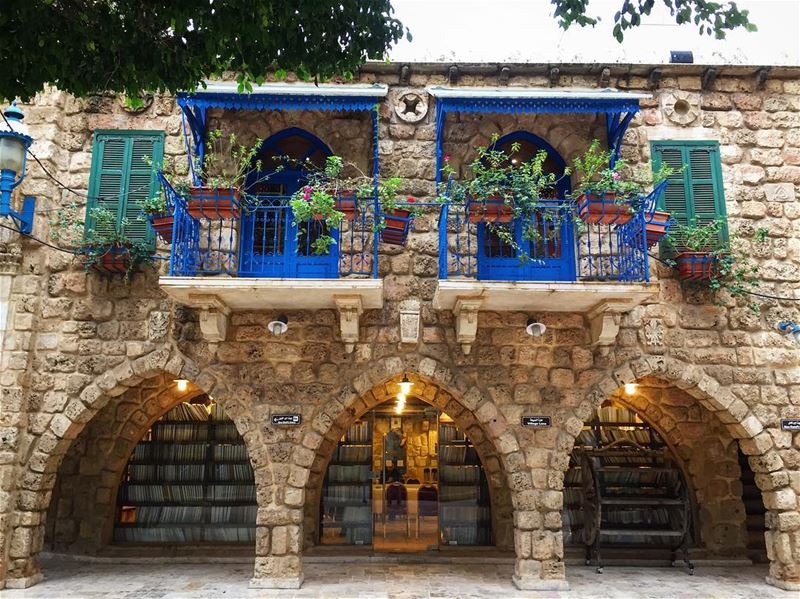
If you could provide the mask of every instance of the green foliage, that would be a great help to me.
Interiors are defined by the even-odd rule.
[[[752,32],[757,30],[756,25],[749,21],[749,10],[739,10],[735,2],[718,2],[706,0],[617,0],[621,6],[614,16],[613,34],[618,43],[624,40],[624,32],[640,25],[643,17],[650,14],[657,1],[662,2],[668,9],[677,24],[694,24],[701,35],[713,35],[718,39],[724,39],[727,31],[742,27],[748,31]],[[590,0],[550,0],[554,7],[554,15],[562,28],[566,29],[575,24],[583,27],[596,25],[602,18],[587,15]]]
[[[141,209],[144,214],[161,215],[167,212],[166,198],[162,190],[159,190],[156,194],[139,202]]]
[[[58,210],[51,221],[50,238],[54,240],[75,243],[82,237],[81,250],[84,265],[87,271],[101,260],[108,251],[114,249],[124,249],[128,254],[126,278],[142,264],[153,265],[154,259],[151,245],[146,240],[130,240],[126,232],[129,222],[125,217],[118,223],[116,214],[104,207],[93,207],[87,213],[92,227],[85,227],[81,207],[74,203],[67,206]]]
[[[640,168],[633,173],[624,159],[617,159],[613,166],[609,166],[613,151],[601,149],[600,140],[594,139],[584,154],[575,157],[573,161],[574,168],[579,181],[573,194],[574,197],[591,194],[602,196],[608,193],[615,194],[615,203],[629,205],[632,211],[636,211],[639,197],[646,193],[648,187],[657,185],[674,174],[675,170],[666,164],[662,164],[655,172],[647,168]]]
[[[496,147],[497,135],[489,146],[476,148],[477,157],[468,165],[471,177],[464,181],[451,179],[455,172],[446,156],[442,171],[445,179],[451,178],[440,187],[438,199],[442,202],[454,202],[481,203],[485,208],[487,200],[501,201],[508,206],[514,220],[520,219],[522,223],[522,238],[529,241],[542,242],[540,228],[533,225],[537,220],[543,218],[553,221],[553,226],[548,228],[555,237],[560,222],[563,217],[560,211],[551,210],[541,211],[542,200],[553,196],[559,182],[571,173],[567,168],[562,175],[546,171],[544,167],[548,154],[542,149],[530,160],[523,160],[519,154],[522,145],[513,142],[508,152]],[[521,261],[528,262],[529,256],[517,242],[510,228],[490,221],[486,226],[507,244],[515,249]]]
[[[195,156],[195,172],[199,174],[206,187],[213,188],[230,188],[241,189],[250,173],[262,171],[262,162],[255,159],[264,140],[259,140],[252,146],[247,146],[240,143],[235,134],[224,135],[220,129],[209,131],[206,137],[206,150],[202,163]]]
[[[760,304],[753,299],[752,293],[760,287],[759,270],[753,259],[753,246],[766,243],[769,231],[765,228],[757,229],[749,240],[737,233],[732,233],[726,240],[719,235],[725,223],[720,219],[699,225],[692,224],[686,225],[678,224],[673,227],[665,239],[668,248],[675,252],[686,251],[707,253],[714,262],[711,278],[708,283],[709,288],[715,292],[725,290],[730,297],[744,301],[753,312],[760,313]],[[671,265],[675,264],[674,260],[670,260]]]
[[[193,89],[203,81],[231,71],[243,92],[264,81],[268,70],[293,71],[304,79],[323,80],[357,70],[368,59],[382,59],[392,45],[410,34],[394,16],[390,0],[357,0],[288,2],[281,0],[120,0],[111,3],[92,0],[5,0],[0,15],[0,63],[15,66],[0,70],[0,97],[29,99],[48,83],[81,97],[105,91],[123,92],[136,99],[142,91],[164,90],[174,92]]]

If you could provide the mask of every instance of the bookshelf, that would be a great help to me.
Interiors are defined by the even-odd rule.
[[[602,548],[656,547],[670,550],[673,561],[680,549],[690,573],[694,570],[687,553],[691,527],[691,507],[688,489],[682,473],[666,445],[655,430],[644,422],[632,410],[612,404],[601,407],[593,420],[584,427],[577,440],[565,478],[564,528],[569,542],[585,544],[587,566],[593,559],[599,573],[603,571]]]
[[[253,472],[244,442],[221,406],[212,403],[209,411],[204,404],[181,403],[154,423],[147,434],[135,447],[124,471],[117,495],[117,516],[114,527],[114,541],[118,543],[153,544],[165,543],[174,544],[245,544],[254,542],[257,506]]]
[[[488,483],[475,448],[454,424],[439,422],[439,522],[442,543],[448,545],[491,545],[491,519]]]
[[[372,543],[373,522],[372,509],[372,427],[370,421],[362,420],[355,423],[350,427],[335,449],[324,478],[321,498],[320,537],[322,543],[329,544],[368,545]]]

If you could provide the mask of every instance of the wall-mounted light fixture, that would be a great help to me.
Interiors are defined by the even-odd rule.
[[[776,324],[776,328],[782,332],[786,335],[788,339],[796,343],[800,343],[800,325],[792,321],[783,321]]]
[[[31,234],[34,213],[35,199],[27,196],[23,199],[22,212],[11,209],[11,198],[13,190],[22,183],[26,173],[26,160],[27,152],[33,140],[27,133],[26,127],[22,122],[24,114],[14,101],[4,112],[5,119],[0,124],[0,216],[9,217],[15,222],[19,231],[24,234]]]
[[[288,317],[282,314],[274,320],[268,323],[268,329],[273,336],[279,336],[285,333],[288,329]]]
[[[624,387],[624,391],[626,395],[633,395],[637,392],[638,386],[636,383],[625,383]]]
[[[525,330],[527,334],[533,337],[540,337],[544,334],[546,330],[546,326],[542,323],[536,321],[533,318],[529,318]]]
[[[176,380],[172,381],[176,383],[176,388],[178,392],[183,393],[187,391],[189,381],[185,379],[174,379]]]
[[[400,389],[400,393],[404,396],[409,395],[414,384],[408,378],[406,373],[404,373],[403,378],[399,384]]]

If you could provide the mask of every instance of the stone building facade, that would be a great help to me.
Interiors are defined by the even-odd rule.
[[[9,307],[0,366],[0,575],[7,587],[32,585],[43,576],[36,557],[44,549],[97,555],[110,544],[117,485],[132,450],[157,417],[193,395],[208,393],[225,407],[245,441],[256,478],[258,508],[254,585],[295,587],[303,581],[302,552],[316,543],[321,482],[337,441],[356,418],[394,395],[404,373],[415,383],[415,395],[446,412],[475,444],[490,482],[495,545],[516,554],[515,582],[522,588],[564,588],[566,574],[562,522],[564,478],[575,438],[601,403],[614,396],[655,426],[679,457],[692,488],[696,510],[698,556],[735,560],[745,556],[747,537],[737,449],[747,455],[766,508],[765,539],[772,585],[800,589],[800,433],[781,430],[780,419],[800,417],[800,349],[774,329],[778,320],[800,321],[800,78],[796,69],[774,69],[763,84],[747,67],[725,68],[706,86],[698,66],[666,66],[656,87],[648,77],[649,67],[611,67],[611,85],[648,94],[624,139],[622,154],[631,164],[648,164],[653,140],[718,140],[729,226],[747,231],[766,226],[769,237],[756,251],[763,293],[789,300],[764,299],[761,315],[755,315],[740,301],[715,297],[702,285],[682,284],[671,269],[651,259],[656,296],[619,317],[613,344],[593,347],[586,313],[480,311],[472,352],[465,354],[455,333],[455,315],[432,304],[438,283],[438,215],[432,210],[419,217],[405,247],[381,246],[378,273],[383,282],[383,307],[360,315],[360,337],[352,353],[345,351],[336,310],[288,311],[288,333],[272,338],[265,329],[275,310],[231,312],[224,341],[210,342],[201,333],[197,312],[170,300],[160,291],[157,270],[145,268],[127,280],[85,272],[76,257],[4,230],[0,256],[0,288]],[[159,96],[135,112],[111,95],[81,101],[51,89],[24,107],[36,154],[53,177],[32,163],[22,190],[38,198],[34,236],[46,238],[53,209],[82,198],[67,189],[87,191],[94,131],[106,128],[165,131],[165,155],[181,160],[185,155],[180,112],[173,97]],[[402,84],[394,67],[366,67],[359,82],[388,84],[389,92],[379,111],[381,169],[406,178],[405,194],[432,200],[435,180],[436,101],[424,89],[449,83],[446,68],[420,64]],[[594,115],[477,115],[450,117],[444,131],[444,149],[457,169],[474,158],[474,147],[489,143],[493,136],[525,129],[545,139],[568,161],[604,134],[604,123]],[[210,112],[211,121],[251,142],[295,125],[311,132],[367,172],[372,154],[368,114],[308,111]],[[599,69],[572,66],[552,82],[544,67],[513,68],[508,87],[601,87]],[[400,312],[411,301],[419,304],[420,328],[416,343],[401,343]],[[458,86],[497,87],[495,69],[464,68]],[[300,412],[303,424],[292,428],[273,426],[271,414]],[[521,417],[532,413],[552,418],[550,429],[522,428]],[[548,327],[544,337],[530,338],[524,330],[530,315]],[[403,111],[402,95],[418,98],[411,115]],[[189,379],[189,392],[178,393],[174,379]],[[619,391],[627,383],[639,383],[632,397]]]

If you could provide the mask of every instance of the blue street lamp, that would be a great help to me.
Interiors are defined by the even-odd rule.
[[[24,115],[14,102],[4,111],[5,119],[0,124],[0,216],[9,217],[14,220],[20,232],[29,235],[32,229],[35,201],[34,197],[26,196],[23,201],[22,212],[17,212],[11,208],[11,196],[14,189],[21,183],[25,176],[27,151],[33,140],[26,132],[26,127],[22,122]]]

